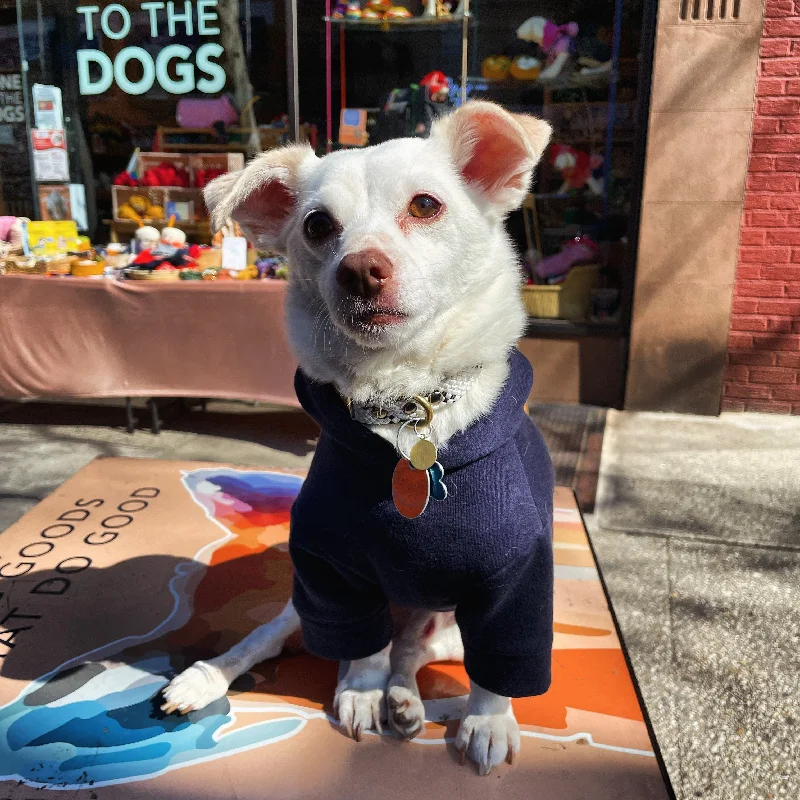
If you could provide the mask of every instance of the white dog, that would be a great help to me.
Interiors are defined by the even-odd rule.
[[[520,736],[509,697],[541,693],[548,687],[552,635],[552,467],[540,436],[522,409],[530,387],[530,367],[514,346],[524,327],[519,265],[503,224],[508,213],[521,205],[551,132],[545,121],[510,114],[492,103],[472,101],[434,124],[429,140],[403,139],[317,158],[308,146],[292,146],[260,154],[241,172],[220,177],[205,190],[216,224],[233,217],[257,246],[287,252],[291,267],[286,311],[289,335],[300,364],[296,388],[305,408],[321,423],[322,434],[311,470],[293,510],[290,544],[295,570],[295,596],[278,618],[254,631],[228,653],[189,668],[166,686],[164,711],[187,713],[223,695],[232,681],[255,664],[279,654],[286,639],[301,626],[310,652],[343,661],[334,706],[344,729],[355,738],[385,721],[402,737],[414,737],[424,728],[424,712],[415,677],[420,667],[433,661],[463,659],[473,685],[455,744],[485,774],[520,750]],[[420,438],[433,443],[444,474],[406,467],[438,499],[414,520],[392,493],[392,465]],[[386,601],[417,608],[394,635]]]

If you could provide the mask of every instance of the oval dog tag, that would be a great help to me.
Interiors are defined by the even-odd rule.
[[[416,470],[407,459],[400,459],[395,468],[392,480],[392,495],[394,503],[399,513],[405,518],[412,519],[421,515],[427,507],[429,499],[430,487],[430,478],[427,470]]]

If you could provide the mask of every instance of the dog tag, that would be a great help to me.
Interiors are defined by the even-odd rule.
[[[441,501],[445,500],[448,495],[448,490],[443,480],[444,474],[444,470],[441,464],[437,460],[428,471],[430,478],[430,494],[434,500]]]
[[[410,461],[414,468],[418,470],[428,470],[436,463],[438,454],[436,446],[429,439],[421,439],[412,446],[410,453]]]
[[[416,470],[408,460],[403,458],[398,461],[393,474],[392,485],[392,495],[394,503],[399,513],[407,519],[413,519],[421,515],[427,507],[430,494],[430,476],[428,470]]]

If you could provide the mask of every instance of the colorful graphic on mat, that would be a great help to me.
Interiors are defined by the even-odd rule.
[[[280,742],[301,734],[309,724],[332,726],[328,711],[336,680],[336,665],[307,656],[297,638],[281,657],[258,665],[235,683],[228,696],[184,717],[162,715],[158,692],[174,674],[197,660],[223,652],[258,625],[278,615],[291,591],[291,570],[287,545],[290,507],[303,479],[293,475],[212,467],[182,472],[181,484],[222,536],[205,542],[192,561],[180,561],[168,586],[174,600],[172,612],[148,633],[102,644],[26,685],[13,701],[0,708],[0,778],[55,790],[131,782]],[[586,536],[570,492],[558,490],[556,501],[556,615],[552,689],[545,696],[514,701],[523,736],[564,743],[575,742],[648,760],[653,755],[645,725],[606,604]],[[468,680],[461,664],[437,664],[422,670],[420,684],[429,722],[417,743],[443,746],[454,736],[468,690]],[[159,591],[162,587],[146,586],[143,591]]]

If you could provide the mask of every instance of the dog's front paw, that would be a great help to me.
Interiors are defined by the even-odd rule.
[[[364,689],[364,690],[345,688],[340,684],[334,699],[334,711],[348,735],[357,741],[361,741],[363,731],[373,729],[380,733],[382,729],[382,719],[385,719],[385,693],[383,688]]]
[[[199,661],[178,675],[161,691],[165,702],[161,706],[161,710],[167,714],[177,712],[184,714],[204,708],[212,702],[224,696],[229,688],[229,684],[227,679],[219,668],[203,661]]]
[[[389,724],[396,733],[403,738],[408,739],[415,738],[425,727],[425,712],[423,704],[418,694],[402,685],[394,685],[389,688],[387,696],[387,707]]]
[[[518,724],[510,707],[505,713],[479,714],[468,714],[463,719],[455,740],[455,746],[461,756],[461,763],[464,764],[467,756],[476,764],[479,775],[488,775],[492,769],[507,760],[510,765],[520,749],[520,733]]]

